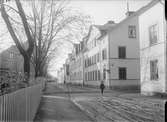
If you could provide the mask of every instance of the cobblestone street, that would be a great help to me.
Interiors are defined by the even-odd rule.
[[[138,93],[129,93],[117,91],[105,90],[105,92],[103,96],[99,93],[99,89],[95,88],[91,88],[78,86],[74,86],[68,85],[68,87],[65,85],[48,84],[41,102],[40,108],[36,117],[35,121],[59,121],[63,122],[68,120],[69,121],[96,121],[100,122],[104,121],[123,122],[163,122],[164,120],[164,99],[155,97],[149,97],[143,96]]]

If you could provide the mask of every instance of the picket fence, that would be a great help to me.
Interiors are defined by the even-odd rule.
[[[41,100],[42,90],[43,90],[45,86],[45,82],[41,82],[43,83],[38,84],[25,88],[21,89],[9,94],[6,94],[2,96],[0,96],[0,122],[32,122],[34,118]]]

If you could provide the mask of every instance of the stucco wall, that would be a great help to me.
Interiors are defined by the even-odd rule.
[[[95,64],[85,68],[84,70],[84,74],[86,72],[96,71],[94,70],[100,70],[100,75],[101,79],[103,78],[103,71],[104,65],[107,69],[108,65],[108,35],[104,36],[101,40],[98,40],[99,42],[98,41],[97,46],[89,50],[85,53],[84,54],[85,58],[88,57],[90,57],[98,53],[98,52],[100,53],[99,62],[98,62]],[[101,81],[102,80],[97,80],[98,81],[85,81],[85,84],[89,85],[98,86],[99,86],[99,85]],[[107,50],[107,59],[103,60],[102,59],[102,50],[105,49]],[[106,80],[104,82],[106,86],[109,86],[108,78],[108,74],[106,72]]]
[[[164,26],[165,28],[164,21],[164,9],[162,5],[163,4],[158,3],[152,7],[145,12],[139,16],[139,20],[140,38],[140,54],[141,78],[141,91],[143,94],[147,92],[165,92],[165,45],[164,43],[165,39]],[[158,24],[158,43],[152,46],[150,46],[149,41],[149,29],[148,29],[151,25],[155,25],[153,24]],[[158,59],[158,67],[159,77],[158,81],[154,81],[150,80],[150,60],[154,60],[152,59]]]
[[[125,20],[121,23],[115,28],[109,32],[110,50],[110,67],[109,67],[111,72],[110,73],[110,86],[121,86],[119,87],[126,86],[139,86],[140,84],[140,69],[139,50],[139,39],[138,22],[138,18],[137,16],[133,16],[126,20]],[[119,67],[126,67],[127,69],[127,80],[119,80],[119,70],[118,72]],[[118,47],[121,46],[126,46],[126,58],[124,59],[119,59],[118,56]],[[128,29],[129,25],[135,25],[136,27],[136,38],[129,38],[128,35]]]

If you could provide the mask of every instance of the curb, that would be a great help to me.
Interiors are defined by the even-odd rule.
[[[96,118],[94,117],[93,113],[92,113],[88,110],[86,110],[83,106],[76,102],[76,100],[71,100],[76,106],[88,116],[91,120],[91,121],[96,122],[97,122]]]

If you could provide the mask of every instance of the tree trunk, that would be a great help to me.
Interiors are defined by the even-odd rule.
[[[28,81],[30,76],[30,58],[27,56],[22,57],[24,58],[24,71],[26,79],[25,77],[25,80],[27,81],[25,81],[28,85]]]

